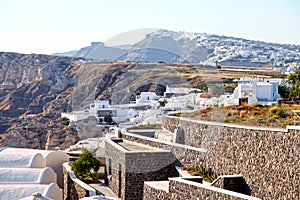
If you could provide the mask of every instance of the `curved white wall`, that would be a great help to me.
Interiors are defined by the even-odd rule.
[[[62,200],[63,196],[62,191],[61,191],[56,183],[52,183],[50,184],[12,184],[0,185],[0,195],[1,199],[6,200],[12,200],[24,198],[30,196],[34,193],[40,193],[44,196],[53,199],[58,200]]]
[[[56,182],[56,175],[54,171],[50,168],[49,167],[47,168],[1,168],[0,171],[0,184],[19,183],[34,183],[45,184],[49,184],[53,182]]]
[[[41,168],[45,167],[45,161],[42,155],[39,153],[24,154],[18,153],[3,153],[3,151],[1,151],[0,154],[0,167],[14,167],[18,168],[22,167],[27,168]]]
[[[42,155],[45,161],[44,160],[45,163],[44,167],[50,167],[54,170],[57,175],[57,182],[60,187],[64,186],[63,185],[63,177],[62,164],[69,161],[69,155],[61,151],[57,151],[39,150],[34,149],[16,148],[4,148],[3,147],[2,152],[0,148],[0,155],[3,154],[15,153],[19,154],[23,154],[23,155],[27,154],[38,153]]]

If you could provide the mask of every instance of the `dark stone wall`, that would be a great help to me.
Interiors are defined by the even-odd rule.
[[[199,199],[204,199],[223,200],[228,199],[233,200],[250,199],[253,197],[249,196],[248,198],[243,197],[239,197],[233,194],[228,194],[221,191],[212,190],[205,187],[198,187],[194,185],[180,182],[172,180],[170,180],[169,185],[169,200],[186,199],[194,200]]]
[[[114,193],[122,199],[125,199],[125,162],[125,152],[124,152],[118,148],[117,149],[117,144],[111,141],[112,142],[105,142],[105,151],[106,165],[107,175],[110,177],[108,181],[108,185]],[[121,180],[119,177],[121,174]],[[121,185],[121,190],[120,188]]]
[[[144,189],[144,194],[143,199],[146,200],[179,200],[177,199],[200,200],[204,199],[211,200],[228,200],[226,199],[235,200],[259,200],[259,198],[251,197],[253,196],[244,195],[226,190],[210,186],[192,182],[193,181],[186,181],[171,179],[169,182],[168,191],[152,187],[145,182]]]
[[[63,168],[63,173],[64,189],[63,187],[64,200],[78,200],[82,198],[90,196],[90,194],[89,190],[87,190],[81,185],[73,181],[68,172],[66,168],[64,166]]]
[[[165,117],[163,127],[170,131],[174,130],[174,124],[184,132],[185,136],[185,144],[200,148],[204,148],[208,150],[203,162],[219,174],[242,174],[250,188],[252,196],[267,199],[299,199],[300,181],[300,130],[262,128],[230,125],[218,123],[196,121],[171,117]]]
[[[109,186],[115,194],[121,193],[120,199],[133,200],[139,200],[143,198],[143,193],[144,181],[153,181],[166,180],[170,177],[176,177],[179,175],[178,172],[173,164],[174,157],[171,152],[161,149],[153,149],[153,151],[127,151],[111,140],[107,140],[105,144],[106,167],[108,175],[111,175],[109,182]],[[120,177],[119,170],[121,165],[121,182],[119,181]]]
[[[151,187],[146,184],[144,184],[144,187],[143,200],[169,200],[169,193],[163,190],[159,190]]]
[[[159,170],[148,172],[143,173],[139,173],[127,172],[126,175],[126,187],[125,191],[126,195],[126,199],[139,200],[143,198],[144,185],[144,181],[153,181],[168,180],[169,177],[178,177],[178,173],[174,166],[171,163],[171,165],[164,167]]]

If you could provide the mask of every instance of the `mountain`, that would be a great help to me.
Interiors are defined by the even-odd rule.
[[[64,53],[56,53],[53,55],[62,56],[78,57],[87,58],[102,59],[113,60],[117,58],[123,54],[127,52],[128,51],[121,48],[108,47],[103,44],[105,43],[97,42],[92,42],[90,46],[79,49],[81,50],[76,50]]]
[[[69,52],[60,55],[90,58],[99,58],[111,60],[121,60],[157,62],[160,61],[166,62],[191,63],[195,64],[200,63],[206,63],[213,64],[218,63],[222,65],[249,66],[258,66],[267,65],[280,66],[297,64],[300,60],[300,46],[296,45],[269,43],[261,41],[247,40],[247,39],[231,37],[202,33],[178,32],[160,29],[155,31],[151,29],[146,31],[137,30],[118,35],[118,37],[114,37],[103,44],[104,43],[92,43],[92,45],[81,49],[73,54]],[[129,36],[130,34],[134,35],[139,35],[138,39],[132,40]]]

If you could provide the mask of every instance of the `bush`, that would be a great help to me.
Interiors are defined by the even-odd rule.
[[[286,118],[287,115],[286,114],[284,109],[282,108],[281,108],[276,112],[276,116],[277,115],[281,118]]]
[[[200,165],[202,166],[194,167],[187,168],[187,171],[193,176],[202,176],[204,180],[208,182],[213,182],[216,178],[217,180],[218,175],[213,172],[212,169],[204,165]]]
[[[82,149],[82,153],[77,160],[73,161],[71,165],[72,169],[77,177],[82,179],[86,181],[91,181],[95,183],[98,182],[99,178],[98,169],[99,171],[100,165],[100,161],[92,155],[92,153],[86,149]]]

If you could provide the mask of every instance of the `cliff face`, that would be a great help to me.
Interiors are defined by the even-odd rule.
[[[0,146],[26,147],[29,148],[44,148],[48,139],[53,137],[56,133],[60,133],[59,139],[51,144],[53,148],[57,146],[66,146],[78,141],[78,136],[75,130],[67,126],[67,122],[62,123],[62,119],[58,119],[61,111],[70,111],[70,98],[67,98],[70,93],[70,87],[72,87],[72,78],[66,74],[68,68],[72,68],[76,60],[72,58],[33,54],[29,55],[12,53],[0,53],[0,116],[0,131],[1,135],[0,142]],[[51,108],[51,112],[43,112],[47,107]]]
[[[60,113],[86,109],[95,99],[107,99],[113,104],[128,103],[143,91],[153,91],[162,96],[166,85],[175,86],[184,86],[188,87],[195,86],[201,82],[201,78],[197,69],[189,65],[171,65],[163,63],[107,62],[96,60],[91,60],[76,58],[42,55],[33,54],[29,55],[12,53],[0,53],[0,141],[0,146],[8,146],[38,148],[44,148],[47,142],[50,149],[59,146],[64,148],[78,141],[78,128],[69,125],[67,120],[60,118]]]

